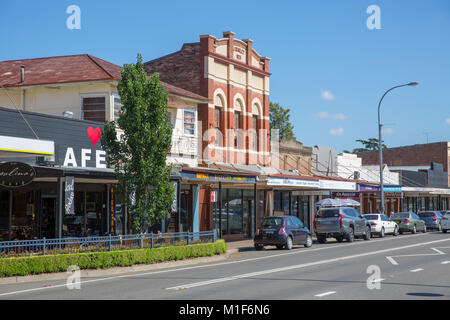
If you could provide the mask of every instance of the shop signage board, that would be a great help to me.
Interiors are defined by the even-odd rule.
[[[65,194],[64,192],[65,198],[65,215],[73,215],[75,214],[74,209],[74,201],[75,193],[74,186],[75,180],[73,176],[66,176],[65,179]]]
[[[359,199],[360,197],[360,193],[358,192],[332,192],[332,198],[342,198]]]
[[[341,190],[356,191],[357,189],[357,184],[354,182],[343,181],[329,180],[319,180],[319,187],[320,189]]]
[[[272,186],[283,186],[302,187],[315,188],[319,188],[319,181],[315,180],[305,180],[299,179],[283,178],[269,177],[267,183],[267,185]]]
[[[400,186],[383,186],[384,193],[385,192],[402,192],[402,187]]]
[[[183,180],[205,181],[208,182],[219,182],[242,183],[256,183],[256,177],[254,176],[229,175],[225,174],[200,173],[198,172],[183,171],[181,174]]]
[[[360,185],[360,191],[380,191],[380,187],[376,186],[368,186]]]
[[[7,187],[21,187],[27,185],[33,181],[36,175],[36,173],[33,167],[27,164],[19,162],[7,162],[0,165],[0,185]]]
[[[56,116],[41,114],[24,112],[30,126],[39,133],[39,140],[35,143],[35,138],[21,117],[17,115],[17,111],[0,109],[0,150],[2,147],[18,152],[35,153],[41,156],[46,157],[46,161],[52,161],[57,166],[80,168],[96,168],[100,169],[108,167],[106,152],[102,149],[101,138],[103,131],[103,124],[90,121],[71,119]],[[11,137],[5,140],[1,138],[3,136]],[[1,141],[10,143],[4,145]]]

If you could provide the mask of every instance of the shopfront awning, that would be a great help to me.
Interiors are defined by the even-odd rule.
[[[54,156],[55,152],[54,142],[47,140],[33,139],[16,137],[8,136],[0,136],[0,158],[9,158],[29,156],[31,157],[40,156]]]

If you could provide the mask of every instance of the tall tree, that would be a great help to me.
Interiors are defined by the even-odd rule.
[[[293,132],[293,126],[290,122],[290,109],[286,109],[281,106],[277,103],[270,102],[269,108],[270,114],[270,129],[279,129],[279,136],[280,140],[287,139],[295,139],[295,136]]]
[[[357,148],[353,149],[353,153],[363,152],[368,151],[372,151],[379,150],[379,139],[375,138],[370,138],[367,140],[359,139],[355,141],[360,143],[364,145],[364,148]],[[382,143],[382,149],[386,149],[387,147],[383,142],[385,141],[381,141]]]
[[[172,204],[174,195],[174,188],[170,182],[171,167],[166,164],[167,153],[171,146],[172,127],[169,119],[167,107],[168,99],[168,92],[160,82],[158,73],[154,73],[148,79],[142,63],[142,56],[138,54],[136,64],[126,64],[121,73],[118,89],[122,104],[119,120],[105,123],[102,139],[102,146],[108,155],[108,161],[115,169],[119,183],[119,194],[126,195],[132,194],[133,202],[128,195],[122,199],[130,208],[133,232],[143,232],[150,225],[160,221]]]

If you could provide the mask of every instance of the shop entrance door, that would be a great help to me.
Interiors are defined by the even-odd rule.
[[[56,196],[43,196],[41,200],[41,211],[40,238],[46,237],[47,238],[55,238],[56,232],[56,205],[57,201]]]

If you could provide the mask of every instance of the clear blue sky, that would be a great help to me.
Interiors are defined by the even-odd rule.
[[[339,152],[345,149],[351,150],[359,146],[355,139],[377,137],[377,104],[384,91],[395,85],[413,81],[420,82],[419,86],[402,88],[392,91],[385,99],[382,106],[382,119],[386,129],[384,136],[385,143],[390,147],[421,143],[430,142],[450,140],[450,0],[423,1],[344,0],[262,1],[245,0],[221,2],[211,0],[167,1],[106,1],[98,0],[18,1],[0,0],[0,60],[6,60],[87,53],[120,65],[135,61],[138,51],[146,61],[179,50],[184,42],[198,42],[200,34],[211,34],[220,38],[223,31],[233,30],[240,39],[250,38],[254,40],[254,48],[261,54],[271,58],[271,100],[291,109],[291,116],[297,139],[308,146],[321,145],[332,147]],[[66,27],[67,7],[74,4],[81,8],[81,30],[70,30]],[[365,21],[371,16],[365,11],[372,4],[379,6],[381,13],[381,29],[369,30]]]

